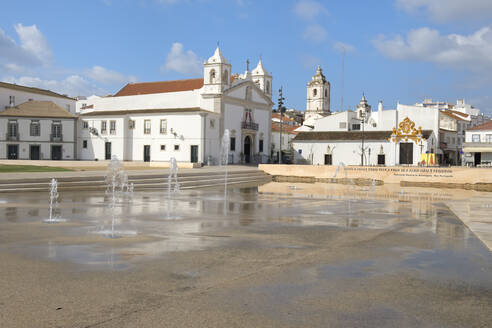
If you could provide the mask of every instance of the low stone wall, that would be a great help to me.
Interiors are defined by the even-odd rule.
[[[73,169],[98,170],[105,170],[110,161],[106,160],[96,161],[71,161],[63,160],[59,161],[49,160],[0,160],[0,164],[7,165],[23,165],[46,166],[61,167]],[[165,168],[169,168],[169,162],[154,162],[132,161],[122,161],[122,166],[126,169]],[[178,168],[198,168],[202,165],[198,163],[183,162],[178,162]]]
[[[411,186],[422,186],[442,188],[458,188],[485,191],[492,191],[492,168],[446,167],[448,168],[432,167],[405,167],[401,166],[393,167],[367,166],[351,166],[345,167],[313,165],[294,165],[260,164],[259,169],[273,176],[274,181],[297,182],[323,182],[346,183],[347,180],[360,185],[365,185],[371,183],[374,179],[376,184],[389,183]]]

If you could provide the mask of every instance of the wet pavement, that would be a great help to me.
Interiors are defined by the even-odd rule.
[[[120,195],[114,212],[115,226],[111,232],[113,214],[109,205],[109,196],[98,192],[61,193],[57,213],[65,222],[48,224],[41,222],[49,216],[48,195],[37,193],[0,196],[0,319],[2,327],[436,327],[488,327],[492,321],[492,256],[489,250],[450,209],[450,204],[464,204],[463,196],[450,191],[438,192],[434,189],[418,189],[389,190],[382,187],[270,183],[266,185],[229,189],[226,200],[222,189],[193,190],[182,191],[169,198],[166,192],[145,192]],[[469,202],[479,199],[486,203],[489,198],[478,193],[475,198],[468,195]]]

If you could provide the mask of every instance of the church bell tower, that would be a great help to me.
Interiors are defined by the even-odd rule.
[[[321,67],[318,65],[316,73],[312,78],[312,80],[307,85],[307,94],[306,115],[305,119],[306,119],[317,114],[325,116],[330,114],[330,83],[328,82],[323,74]]]
[[[214,53],[204,64],[204,94],[221,94],[223,90],[230,86],[231,77],[231,66],[222,54],[218,45]]]

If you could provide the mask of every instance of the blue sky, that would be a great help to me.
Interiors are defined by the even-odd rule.
[[[306,85],[319,63],[332,86],[331,110],[339,110],[341,93],[341,45],[346,48],[345,67],[344,108],[355,107],[363,91],[374,108],[380,98],[387,108],[395,108],[397,101],[408,104],[420,101],[425,97],[452,102],[461,97],[486,112],[492,113],[492,0],[355,0],[338,1],[294,0],[290,1],[220,0],[146,0],[26,1],[18,0],[3,2],[0,17],[0,80],[45,88],[73,95],[113,94],[129,81],[155,81],[197,77],[201,76],[201,62],[211,56],[219,40],[224,55],[232,64],[233,72],[243,73],[248,58],[253,68],[261,55],[265,66],[274,75],[274,90],[283,87],[287,105],[301,110],[305,109]]]

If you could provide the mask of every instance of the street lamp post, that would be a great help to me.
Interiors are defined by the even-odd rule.
[[[283,101],[286,99],[283,96],[282,90],[282,86],[279,90],[278,109],[278,110],[280,113],[280,127],[279,154],[279,164],[282,164],[282,131],[283,117],[283,113],[285,109],[283,105]]]
[[[365,112],[362,112],[361,115],[361,119],[360,119],[362,126],[362,132],[361,149],[361,166],[364,166],[364,155],[365,151],[364,146],[365,136],[364,132],[365,132],[364,128],[365,118]]]

